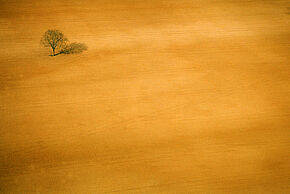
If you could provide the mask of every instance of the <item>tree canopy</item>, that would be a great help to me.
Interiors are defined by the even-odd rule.
[[[50,47],[52,48],[53,56],[57,55],[56,54],[56,50],[58,49],[61,49],[63,47],[67,44],[68,40],[61,31],[57,30],[47,30],[44,34],[41,39],[41,44],[45,47]]]

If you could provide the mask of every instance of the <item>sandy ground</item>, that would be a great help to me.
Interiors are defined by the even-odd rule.
[[[208,193],[290,193],[290,128],[289,115],[290,75],[289,52],[290,29],[289,25],[290,3],[285,0],[214,0],[132,0],[36,1],[0,0],[0,189],[1,193]],[[49,28],[62,30],[70,40],[87,43],[89,50],[81,55],[61,55],[51,58],[49,49],[40,47],[39,41],[43,33]]]

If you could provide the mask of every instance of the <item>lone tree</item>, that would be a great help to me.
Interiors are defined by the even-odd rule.
[[[45,47],[51,47],[52,49],[53,56],[56,56],[56,50],[63,49],[61,48],[65,47],[68,41],[68,40],[61,31],[57,30],[47,30],[44,34],[41,39],[41,44]]]

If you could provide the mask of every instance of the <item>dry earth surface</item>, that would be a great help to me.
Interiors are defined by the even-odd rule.
[[[0,0],[0,193],[165,193],[290,193],[290,114],[290,72],[289,53],[290,49],[289,0],[98,0],[84,0],[80,1],[64,0],[29,1],[21,0]],[[83,54],[50,56],[50,49],[40,47],[39,41],[43,33],[50,28],[62,30],[69,40],[86,43],[90,49]]]

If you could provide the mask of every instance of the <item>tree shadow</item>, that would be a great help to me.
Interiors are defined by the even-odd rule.
[[[87,50],[88,48],[86,44],[82,43],[73,42],[73,43],[67,45],[57,54],[77,54],[82,53],[82,52]]]
[[[50,56],[56,56],[62,54],[79,54],[87,50],[88,50],[88,48],[86,44],[82,43],[73,42],[73,43],[63,46],[63,48],[58,52],[53,55],[53,54],[48,55]]]
[[[51,54],[48,56],[53,56],[51,57],[56,56],[61,54],[63,53],[59,52],[55,54],[56,55]]]

